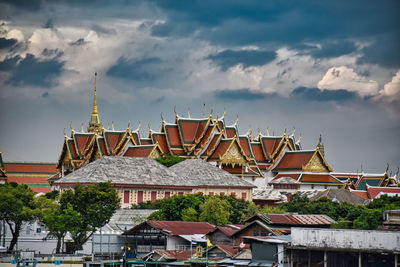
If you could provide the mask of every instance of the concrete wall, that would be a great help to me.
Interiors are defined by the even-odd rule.
[[[324,248],[366,250],[376,251],[377,250],[381,251],[400,252],[400,231],[386,231],[364,230],[333,229],[300,228],[291,228],[291,246],[301,246],[313,248]]]

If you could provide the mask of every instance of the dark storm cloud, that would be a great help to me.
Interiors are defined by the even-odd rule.
[[[353,43],[355,42],[343,40],[345,41],[330,40],[330,41],[321,42],[320,46],[307,44],[302,43],[293,45],[292,48],[297,50],[301,50],[300,54],[308,54],[315,58],[332,58],[341,56],[353,53],[353,52],[357,51],[357,46]]]
[[[78,41],[72,42],[69,44],[72,46],[81,46],[87,43],[84,39],[85,38],[81,38],[77,40]]]
[[[151,81],[158,78],[158,75],[162,75],[164,70],[161,65],[162,61],[160,58],[156,57],[145,58],[140,60],[129,60],[122,57],[118,59],[117,63],[109,68],[106,75],[121,78],[130,80],[143,81]]]
[[[54,28],[54,23],[52,19],[48,19],[44,25],[43,24],[43,28],[47,28],[50,29]]]
[[[58,77],[61,73],[64,62],[60,62],[57,57],[49,60],[40,60],[31,54],[27,54],[25,58],[22,58],[18,56],[12,58],[8,58],[1,62],[0,63],[0,71],[6,71],[11,73],[10,78],[5,82],[12,85],[17,86],[22,86],[29,85],[43,87],[50,87],[55,84],[54,78]]]
[[[301,98],[305,100],[318,101],[343,101],[354,100],[357,98],[357,94],[354,92],[350,92],[346,90],[321,90],[317,88],[316,88],[299,87],[292,91],[291,96],[297,98]]]
[[[262,45],[267,43],[279,46],[286,45],[299,45],[305,42],[323,42],[322,49],[313,49],[313,55],[317,58],[334,57],[351,53],[356,50],[354,44],[346,40],[350,38],[362,40],[368,37],[375,41],[375,45],[364,50],[366,54],[365,60],[371,63],[386,64],[400,62],[400,58],[396,55],[394,59],[390,59],[400,45],[400,33],[398,27],[400,20],[398,13],[400,9],[400,2],[396,0],[389,0],[382,2],[373,0],[335,1],[242,1],[230,1],[226,0],[216,1],[207,0],[191,1],[155,0],[154,2],[167,17],[166,23],[153,26],[153,35],[165,37],[185,37],[192,35],[198,38],[209,40],[213,43],[232,46],[236,45]],[[384,33],[387,37],[386,43],[390,43],[391,47],[381,42],[378,37]],[[324,42],[327,40],[336,40],[337,42]]]
[[[17,9],[21,9],[29,11],[35,11],[40,9],[42,4],[42,1],[40,0],[28,0],[30,1],[22,0],[3,0],[3,3],[6,3],[16,8]]]
[[[358,61],[358,63],[368,63],[377,64],[388,67],[396,67],[396,68],[400,67],[400,33],[399,31],[397,38],[393,38],[390,36],[385,36],[378,39],[373,44],[362,49],[363,55]]]
[[[276,58],[276,53],[270,51],[248,50],[242,50],[238,51],[230,50],[224,50],[222,52],[208,56],[207,58],[210,59],[220,66],[223,71],[225,71],[229,68],[238,64],[242,64],[246,68],[252,66],[259,66],[264,65],[270,62]]]
[[[8,48],[11,47],[17,43],[17,40],[15,39],[8,39],[0,37],[0,49]]]
[[[224,90],[217,90],[214,94],[214,95],[217,99],[224,100],[236,100],[241,101],[239,100],[248,101],[260,100],[273,97],[277,95],[275,94],[271,94],[259,92],[254,92],[247,88],[243,88],[245,89],[231,90],[228,89]]]

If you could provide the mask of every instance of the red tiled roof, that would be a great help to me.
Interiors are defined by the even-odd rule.
[[[152,140],[151,139],[143,138],[144,139],[140,139],[141,146],[142,145],[149,145],[153,144]]]
[[[99,145],[101,150],[103,154],[104,155],[108,155],[108,152],[106,146],[105,141],[102,137],[100,140],[99,138]]]
[[[148,221],[148,225],[149,224],[155,228],[161,229],[165,230],[169,232],[171,236],[180,235],[204,234],[206,234],[214,230],[215,228],[216,227],[206,222],[197,222],[175,221]]]
[[[153,134],[152,136],[153,142],[154,144],[158,142],[159,145],[162,153],[169,153],[169,151],[165,135],[164,133],[160,134]]]
[[[200,138],[204,134],[205,128],[207,125],[208,119],[197,120],[185,119],[179,119],[178,121],[178,125],[182,139],[183,144],[192,144],[194,143],[196,139]]]
[[[56,173],[59,171],[56,167],[56,163],[39,163],[19,162],[4,162],[4,167],[7,173]]]
[[[239,141],[242,148],[245,153],[248,157],[253,157],[253,156],[250,149],[251,149],[250,144],[250,139],[249,141],[248,137],[243,137],[243,136],[239,138]]]
[[[208,156],[209,154],[210,156],[213,151],[215,145],[216,146],[217,143],[220,137],[221,133],[219,134],[214,135],[204,153],[204,154]]]
[[[165,126],[167,141],[168,143],[169,141],[170,146],[175,147],[182,147],[182,146],[179,135],[178,126],[174,126]]]
[[[78,149],[80,154],[84,154],[83,153],[90,144],[95,135],[93,134],[80,134],[76,133],[75,135],[74,133],[74,139],[76,146]]]
[[[276,150],[282,138],[283,137],[262,137],[260,141],[265,151],[265,154],[271,156],[275,150]]]
[[[232,138],[236,136],[237,135],[236,128],[234,127],[226,127],[226,134],[228,138]]]
[[[43,177],[22,176],[9,176],[8,178],[8,182],[25,183],[42,183],[46,184],[48,183],[47,179],[50,178],[47,176]]]
[[[350,192],[361,197],[365,199],[369,199],[369,197],[367,191],[355,190],[350,190]]]
[[[400,194],[400,187],[373,187],[367,186],[367,191],[369,195],[370,199],[373,199],[381,193],[391,193]],[[354,194],[354,191],[353,192]]]
[[[276,170],[283,169],[297,170],[301,170],[303,166],[304,166],[309,162],[313,155],[315,151],[303,151],[301,152],[286,152],[278,164],[274,169]]]
[[[256,142],[258,143],[253,142],[252,144],[251,142],[251,147],[256,161],[259,162],[265,162],[266,160],[264,153],[262,149],[261,143]]]
[[[47,193],[51,192],[51,188],[49,187],[29,187],[30,189],[36,193]]]
[[[155,251],[159,254],[164,256],[163,258],[170,260],[188,260],[192,255],[196,253],[193,249],[193,251],[187,250],[164,250],[158,249]]]
[[[123,156],[132,157],[148,157],[154,148],[155,145],[140,145],[142,146],[129,147],[126,151]]]
[[[72,138],[71,140],[66,141],[68,142],[68,147],[69,147],[72,158],[77,158],[78,156],[78,154],[75,147],[75,142]]]
[[[341,183],[341,182],[330,175],[328,174],[302,174],[300,179],[302,183],[303,182],[308,183],[306,182],[315,183]]]
[[[106,144],[107,144],[110,150],[110,151],[114,151],[123,140],[123,138],[125,134],[125,132],[105,132],[104,135],[104,139],[106,140]]]
[[[139,144],[140,146],[140,140],[139,136],[137,132],[131,132],[134,140],[138,146]]]
[[[210,141],[212,133],[214,129],[214,125],[212,125],[210,124],[205,133],[203,137],[199,143],[198,144],[197,148],[196,149],[198,153],[200,149],[201,149]]]
[[[233,140],[227,139],[223,140],[221,140],[219,144],[218,144],[216,148],[210,157],[212,159],[219,159],[219,157],[224,155],[229,147],[232,141]]]

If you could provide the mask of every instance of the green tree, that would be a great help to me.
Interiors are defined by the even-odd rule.
[[[381,225],[383,220],[382,217],[382,211],[378,209],[365,209],[358,218],[354,220],[353,224],[353,228],[357,229],[361,229],[370,230],[375,229],[380,225]]]
[[[283,209],[288,211],[289,212],[296,212],[304,214],[308,213],[308,212],[307,208],[310,201],[306,195],[301,195],[298,193],[296,193],[292,195],[289,202],[285,202],[278,205],[280,207]]]
[[[46,197],[52,197],[52,195],[45,195],[47,196],[42,196],[35,199],[36,205],[36,216],[40,221],[44,223],[49,231],[47,237],[52,237],[57,239],[56,253],[60,253],[61,245],[62,240],[68,232],[72,232],[76,230],[77,227],[79,227],[81,221],[81,217],[79,213],[73,209],[71,204],[67,202],[67,207],[64,209],[62,209],[60,203],[54,199]]]
[[[173,166],[174,165],[180,162],[185,160],[185,159],[180,157],[176,155],[165,154],[161,154],[161,156],[155,160],[167,167]]]
[[[63,192],[60,199],[61,209],[64,210],[69,210],[69,205],[71,205],[73,211],[77,212],[79,215],[79,225],[70,230],[70,233],[73,240],[73,250],[75,251],[81,249],[82,245],[91,237],[96,230],[106,224],[119,206],[119,198],[116,190],[112,187],[110,182],[105,183],[100,183],[87,186],[83,186],[79,184],[75,185],[74,190],[70,190]]]
[[[286,212],[286,211],[283,207],[277,206],[271,206],[267,205],[265,206],[261,209],[261,213],[268,214],[282,214]]]
[[[190,207],[182,211],[182,218],[180,218],[184,221],[191,221],[195,222],[198,221],[198,213],[195,208]]]
[[[231,207],[228,201],[215,196],[210,196],[202,205],[201,203],[200,208],[201,212],[199,217],[199,221],[205,221],[215,225],[220,225],[224,224],[229,223],[229,219]]]
[[[35,208],[34,203],[34,192],[28,188],[28,186],[24,184],[18,184],[13,182],[0,185],[0,219],[4,220],[8,225],[12,234],[12,238],[7,252],[12,252],[16,244],[20,233],[21,227],[24,222],[32,221],[34,218],[34,212]]]

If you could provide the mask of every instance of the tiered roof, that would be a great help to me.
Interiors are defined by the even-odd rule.
[[[4,162],[4,169],[8,176],[7,182],[14,182],[26,184],[32,190],[37,193],[47,193],[51,191],[50,185],[47,180],[59,172],[58,171],[55,163],[45,163],[23,162]]]

